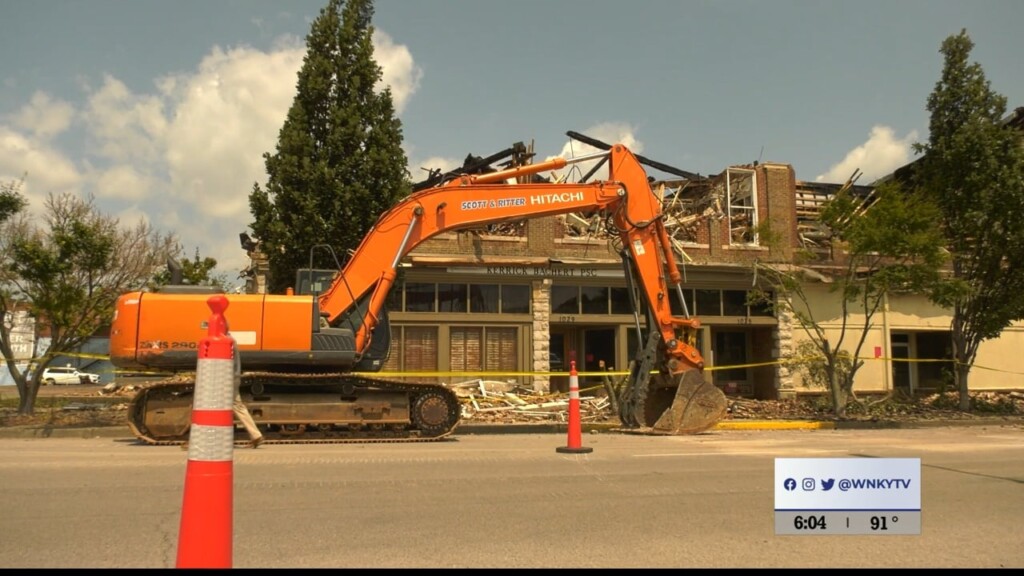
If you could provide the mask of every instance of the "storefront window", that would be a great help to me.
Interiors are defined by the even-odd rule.
[[[499,285],[493,284],[470,284],[470,312],[477,313],[497,313],[499,310]]]
[[[627,288],[622,288],[614,287],[610,289],[611,311],[612,314],[632,314],[633,312],[629,292]]]
[[[579,314],[579,290],[577,286],[564,286],[554,285],[551,290],[551,308],[553,313],[566,314]]]
[[[449,346],[450,354],[449,359],[451,370],[469,372],[492,371],[516,371],[518,361],[516,328],[506,327],[452,326],[449,331],[450,337]]]
[[[674,289],[672,289],[669,297],[670,303],[670,309],[674,316],[685,316],[687,311],[690,315],[694,315],[693,291],[689,289],[682,289],[683,297],[686,304],[686,309],[684,310],[680,302],[678,295]]]
[[[467,292],[468,288],[466,284],[438,284],[438,304],[440,312],[467,312],[468,306],[468,301]]]
[[[719,316],[722,314],[721,309],[720,290],[706,290],[698,289],[696,292],[696,314],[702,316]]]
[[[434,326],[393,326],[391,348],[383,369],[387,371],[436,371],[438,367],[438,328]]]
[[[714,357],[716,367],[738,366],[734,368],[722,368],[714,372],[716,383],[721,384],[729,382],[745,382],[747,378],[747,368],[741,366],[747,363],[747,342],[748,334],[744,332],[732,331],[720,331],[715,334],[714,340],[715,344]]]
[[[738,316],[747,317],[747,307],[746,303],[747,291],[727,290],[722,291],[723,311],[723,315],[728,316]]]
[[[530,291],[530,287],[525,285],[501,285],[501,312],[509,314],[521,314],[530,312],[530,302],[531,296]]]
[[[750,312],[751,316],[773,316],[772,307],[770,303],[774,301],[774,294],[770,292],[766,294],[767,300],[761,300],[751,304],[750,307]]]
[[[580,287],[581,295],[582,313],[587,314],[609,314],[609,304],[608,289],[604,287],[586,286]]]
[[[438,367],[438,328],[434,326],[406,326],[403,331],[404,335],[403,356],[403,369],[407,371],[436,371]]]
[[[399,283],[392,286],[392,287],[387,296],[385,304],[388,310],[397,311],[402,311],[402,304],[404,289],[404,284]]]
[[[432,283],[414,283],[410,282],[405,284],[405,293],[406,303],[405,310],[409,312],[435,312],[435,296],[436,286]]]

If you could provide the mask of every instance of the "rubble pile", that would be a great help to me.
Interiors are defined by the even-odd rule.
[[[958,410],[959,395],[955,392],[914,397],[898,392],[882,395],[868,395],[850,400],[847,406],[847,419],[922,420],[948,419],[959,420],[993,416],[1024,416],[1024,393],[1017,391],[1002,392],[971,392],[971,411],[965,412]],[[791,400],[759,400],[729,397],[728,419],[793,419],[826,420],[834,419],[831,402],[826,394],[816,395],[807,395]]]
[[[479,379],[449,385],[461,399],[463,421],[475,423],[508,423],[567,422],[569,411],[569,394],[542,394],[512,383]],[[580,395],[580,418],[582,422],[602,422],[616,419],[611,401],[606,397]]]
[[[972,413],[980,414],[997,415],[1003,414],[1014,415],[1024,414],[1024,392],[1017,391],[1001,392],[983,391],[985,392],[971,392],[970,399]],[[933,394],[922,398],[920,402],[936,409],[957,409],[959,402],[959,394],[955,392],[946,392],[942,394]]]
[[[768,401],[729,397],[726,418],[735,419],[789,420],[794,419],[818,419],[823,415],[808,403],[798,400]]]

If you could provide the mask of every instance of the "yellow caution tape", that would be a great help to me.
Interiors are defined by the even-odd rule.
[[[353,374],[371,375],[378,377],[418,378],[464,378],[468,380],[479,379],[538,377],[570,377],[571,371],[523,371],[501,372],[496,371],[480,372],[430,371],[382,371],[380,372],[354,372]],[[734,369],[751,368],[802,363],[815,359],[824,359],[820,356],[807,356],[752,363],[707,366],[703,369],[710,372]],[[930,363],[939,362],[953,364],[964,364],[948,359],[875,357],[856,357],[862,361],[877,361],[915,363]],[[630,371],[616,371],[576,371],[578,377],[608,377],[629,375]],[[77,353],[68,352],[58,354],[59,357],[74,357],[101,360],[109,360],[109,355],[89,353]],[[173,373],[169,371],[128,371],[116,370],[101,370],[100,373],[151,375],[163,375]],[[1000,369],[974,364],[970,368],[1024,376],[1024,372]],[[15,358],[13,362],[37,362],[41,358]],[[11,363],[5,359],[4,363]]]

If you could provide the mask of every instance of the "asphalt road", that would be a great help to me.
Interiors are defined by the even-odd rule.
[[[688,437],[655,437],[602,433],[582,437],[589,454],[559,454],[567,438],[557,434],[460,435],[448,441],[420,444],[281,445],[235,451],[232,467],[233,528],[229,538],[234,568],[541,567],[1024,567],[1024,427],[1005,426],[898,430],[720,431]],[[188,453],[175,447],[145,446],[126,438],[0,439],[0,566],[11,568],[175,568],[183,497],[188,478]],[[921,533],[913,535],[776,535],[774,524],[774,467],[776,458],[896,458],[921,458]]]

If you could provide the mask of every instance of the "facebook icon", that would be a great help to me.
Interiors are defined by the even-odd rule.
[[[784,482],[784,488],[788,491],[795,490],[797,484],[794,478],[787,478]]]

